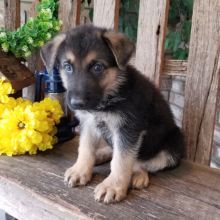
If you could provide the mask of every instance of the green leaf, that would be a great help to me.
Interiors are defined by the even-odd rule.
[[[89,11],[89,17],[92,22],[93,20],[93,15],[94,11],[92,7]]]
[[[173,36],[174,43],[173,44],[173,50],[176,51],[178,50],[176,49],[178,49],[181,42],[181,36],[179,32],[175,32]]]

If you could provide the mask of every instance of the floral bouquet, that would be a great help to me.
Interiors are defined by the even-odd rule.
[[[5,52],[11,52],[17,57],[27,58],[31,55],[33,51],[39,48],[45,44],[49,40],[60,30],[62,23],[57,17],[58,4],[58,0],[41,0],[39,4],[38,4],[36,8],[37,12],[37,16],[33,18],[29,18],[27,22],[15,31],[11,31],[0,29],[0,49]]]
[[[58,124],[63,113],[62,109],[58,101],[47,98],[40,102],[36,102],[32,103],[31,101],[20,98],[16,99],[10,96],[14,91],[10,83],[4,78],[0,78],[0,146],[0,155],[5,154],[9,156],[23,154],[28,152],[30,154],[36,154],[37,150],[43,151],[47,149],[51,149],[57,141],[57,139],[55,135],[57,131],[56,124]]]

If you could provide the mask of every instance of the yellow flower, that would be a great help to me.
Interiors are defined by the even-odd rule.
[[[3,95],[13,94],[14,92],[14,91],[11,84],[9,84],[11,83],[7,81],[5,77],[4,79],[3,76],[0,80],[0,96]]]
[[[0,86],[4,85],[0,90],[0,155],[5,154],[9,156],[23,154],[28,152],[30,154],[36,154],[38,150],[44,151],[44,150],[53,148],[53,144],[57,143],[57,139],[54,135],[58,132],[54,124],[58,123],[63,113],[60,105],[58,101],[55,101],[48,98],[38,103],[33,103],[29,100],[25,100],[22,98],[15,99],[7,95],[13,92],[11,85],[3,79],[0,79]]]
[[[63,114],[63,112],[60,103],[56,100],[54,100],[50,98],[45,98],[44,100],[38,103],[34,103],[33,106],[36,112],[42,113],[43,112],[47,115],[48,121],[50,121],[53,125],[53,123],[58,124],[60,121],[60,119]]]
[[[25,107],[33,105],[31,104],[33,103],[29,100],[21,98],[17,98],[16,101],[16,106]]]
[[[5,110],[6,110],[6,106],[5,105],[0,103],[0,121],[2,116],[3,115]]]
[[[16,101],[17,100],[11,97],[6,96],[8,95],[6,95],[1,96],[0,94],[0,103],[3,104],[4,104],[5,108],[8,109],[12,109],[16,107],[17,106]]]

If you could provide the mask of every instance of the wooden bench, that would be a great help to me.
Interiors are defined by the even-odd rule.
[[[207,220],[220,219],[220,170],[209,168],[213,137],[218,89],[219,89],[220,57],[220,25],[219,20],[220,4],[219,0],[194,0],[194,9],[191,34],[190,51],[188,61],[178,61],[164,59],[164,43],[168,14],[169,0],[140,0],[137,46],[135,57],[132,62],[159,87],[162,75],[181,75],[186,77],[184,118],[183,123],[183,129],[186,135],[187,149],[187,160],[182,163],[180,167],[174,170],[150,175],[150,186],[144,191],[131,190],[126,200],[118,204],[106,205],[94,201],[93,192],[95,187],[109,172],[109,164],[95,167],[93,180],[88,186],[70,189],[64,186],[63,179],[64,171],[71,166],[77,155],[77,148],[78,138],[57,146],[53,150],[41,153],[35,156],[0,157],[0,208],[19,219],[37,220],[72,219],[187,219],[202,219]],[[120,0],[94,0],[94,16],[93,23],[100,26],[117,29],[118,24]],[[59,17],[64,21],[63,30],[64,31],[79,24],[80,8],[81,0],[68,1],[60,0]],[[37,64],[36,56],[29,60],[29,64]],[[11,4],[20,0],[4,0]],[[32,71],[38,67],[32,66]],[[11,17],[15,15],[8,13]],[[16,21],[15,18],[9,21]]]
[[[63,176],[66,168],[71,166],[77,155],[77,149],[78,139],[76,136],[72,141],[56,146],[54,150],[49,151],[33,156],[1,157],[0,164],[0,207],[18,219],[43,220],[68,219],[66,220],[77,219],[160,219],[172,220],[181,219],[219,220],[220,216],[220,171],[216,169],[210,169],[204,166],[194,164],[190,162],[183,162],[181,166],[175,170],[158,173],[150,176],[150,184],[148,188],[140,191],[131,189],[126,200],[118,204],[106,205],[96,202],[93,197],[93,193],[95,186],[107,176],[109,172],[109,164],[101,165],[94,168],[94,177],[92,181],[88,186],[76,188],[68,188],[64,185]]]

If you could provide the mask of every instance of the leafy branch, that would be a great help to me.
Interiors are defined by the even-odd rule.
[[[36,9],[38,13],[36,17],[28,19],[27,23],[23,25],[15,31],[10,31],[2,29],[0,31],[0,43],[1,49],[5,52],[9,52],[13,53],[17,57],[21,57],[25,58],[29,57],[32,53],[32,51],[42,46],[56,34],[60,30],[61,22],[57,19],[58,9],[58,5],[57,0],[43,0],[37,5]]]

